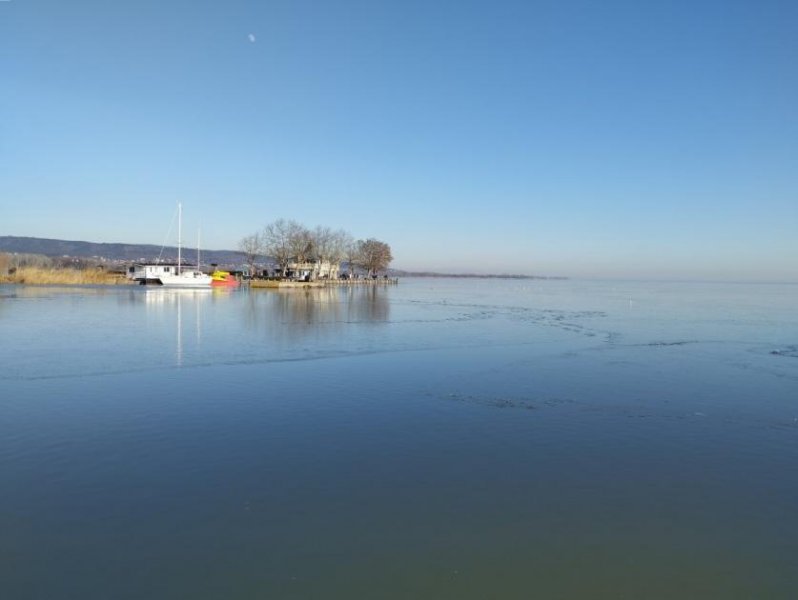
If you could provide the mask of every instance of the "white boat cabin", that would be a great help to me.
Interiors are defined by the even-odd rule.
[[[155,282],[159,282],[162,275],[177,275],[177,264],[134,264],[128,268],[127,274],[127,278],[142,283]]]

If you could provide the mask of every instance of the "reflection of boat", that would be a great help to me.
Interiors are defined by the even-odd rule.
[[[159,285],[150,287],[141,295],[148,309],[154,314],[158,314],[163,322],[167,324],[171,322],[176,326],[175,350],[176,354],[176,365],[180,368],[184,363],[184,355],[192,356],[199,352],[202,339],[201,308],[214,297],[214,290],[209,286],[202,288],[178,287],[164,287]],[[190,330],[190,320],[186,318],[186,308],[195,315],[195,336],[186,335],[186,330]]]
[[[217,270],[211,275],[211,287],[237,287],[240,283],[230,272]]]
[[[199,242],[197,249],[198,253],[197,268],[184,270],[182,267],[182,258],[181,254],[182,244],[182,204],[178,202],[178,262],[175,273],[162,273],[158,277],[162,285],[170,287],[189,288],[206,288],[211,286],[211,277],[199,270]]]

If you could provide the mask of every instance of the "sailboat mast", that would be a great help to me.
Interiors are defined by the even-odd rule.
[[[177,274],[179,275],[181,272],[181,265],[182,261],[181,259],[182,231],[182,203],[178,201],[178,257]]]
[[[200,230],[198,227],[197,246],[197,270],[200,271]]]

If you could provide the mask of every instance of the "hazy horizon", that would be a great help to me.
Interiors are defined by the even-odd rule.
[[[714,272],[702,274],[698,269],[692,274],[665,271],[659,272],[649,271],[614,273],[609,272],[604,275],[595,275],[588,271],[582,272],[505,271],[497,270],[437,267],[427,265],[416,268],[407,267],[395,262],[390,265],[391,269],[413,273],[447,276],[473,275],[490,277],[515,276],[575,279],[585,281],[626,282],[717,283],[798,284],[798,279],[771,279],[764,277],[743,278],[732,272]],[[152,244],[145,242],[117,241],[107,242],[96,242],[92,240],[69,240],[58,238],[36,238],[36,236],[10,236],[14,237],[32,237],[38,239],[50,239],[63,242],[132,245],[150,245],[161,248],[161,244]],[[200,252],[237,252],[236,248],[209,248],[203,245]],[[189,242],[184,247],[189,255],[197,247]],[[175,248],[175,244],[167,243],[164,247]]]
[[[711,1],[644,6],[634,3],[545,2],[387,3],[177,3],[25,2],[0,2],[0,48],[9,92],[0,101],[5,118],[0,153],[0,234],[113,243],[163,244],[177,200],[184,202],[184,231],[202,230],[203,247],[235,250],[238,240],[279,217],[349,230],[357,238],[375,237],[391,245],[398,270],[503,273],[595,278],[796,281],[798,206],[798,73],[796,69],[798,4],[778,1]]]

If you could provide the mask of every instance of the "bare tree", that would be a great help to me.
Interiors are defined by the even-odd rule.
[[[49,268],[53,266],[53,261],[51,258],[44,255],[36,254],[14,254],[10,256],[11,267],[14,268],[28,267]]]
[[[334,233],[329,227],[317,226],[311,233],[312,257],[316,263],[314,271],[314,277],[320,275],[322,267],[326,263],[331,265],[332,259],[334,240]]]
[[[373,238],[358,242],[359,257],[359,263],[362,268],[366,270],[369,276],[373,276],[379,271],[386,269],[393,259],[389,245]]]
[[[291,260],[297,258],[298,240],[304,237],[305,228],[295,221],[291,220],[279,219],[265,226],[262,232],[262,236],[264,252],[274,260],[284,277]]]
[[[255,264],[258,258],[263,254],[264,248],[263,237],[261,233],[255,233],[244,237],[239,241],[238,248],[244,255],[245,261],[248,266],[250,276],[253,276],[255,269]]]
[[[312,257],[316,262],[315,272],[320,275],[322,271],[326,269],[326,275],[330,277],[337,277],[340,269],[341,263],[347,255],[347,247],[352,241],[352,236],[343,229],[333,230],[328,227],[318,226],[311,232],[312,246]]]
[[[351,243],[352,237],[348,232],[342,229],[332,232],[329,252],[330,256],[329,258],[331,262],[337,265],[340,270],[340,264],[346,256],[346,249],[349,243]]]
[[[292,229],[289,235],[289,245],[291,249],[292,259],[299,263],[304,263],[312,259],[314,254],[314,242],[312,233],[305,227],[295,222],[296,227]]]
[[[343,256],[348,264],[348,270],[350,279],[354,274],[354,267],[360,263],[360,246],[349,233],[345,236],[341,241],[342,245]]]
[[[265,226],[259,237],[259,242],[250,235],[243,239],[238,247],[247,255],[247,248],[259,248],[261,254],[266,254],[275,261],[284,278],[291,263],[303,263],[314,262],[311,277],[317,279],[325,268],[330,277],[338,271],[342,261],[347,261],[350,277],[354,274],[355,266],[360,267],[372,275],[386,268],[393,258],[388,244],[372,238],[366,240],[355,241],[351,234],[342,229],[334,230],[325,226],[318,226],[310,230],[294,220],[279,219]]]

